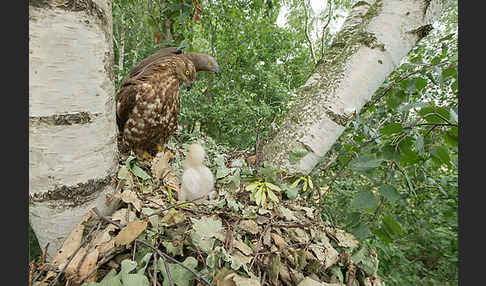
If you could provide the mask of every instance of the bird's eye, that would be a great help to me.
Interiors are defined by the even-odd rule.
[[[207,65],[210,66],[212,65],[212,62],[208,62]]]
[[[185,73],[188,77],[190,75],[190,71],[188,70],[186,70]]]

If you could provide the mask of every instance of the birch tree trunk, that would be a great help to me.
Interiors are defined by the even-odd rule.
[[[312,74],[293,99],[289,113],[275,135],[269,139],[263,148],[264,160],[270,161],[292,173],[309,173],[320,162],[325,162],[330,156],[325,156],[347,125],[371,97],[391,72],[398,67],[402,59],[432,28],[432,24],[447,7],[451,4],[453,0],[367,0],[356,3],[352,9],[341,30],[336,36],[330,48],[316,66]],[[290,163],[289,156],[296,150],[307,150]]]
[[[107,202],[105,194],[114,191],[111,181],[117,167],[116,133],[114,99],[111,0],[38,1],[32,0],[29,3],[29,220],[42,248],[49,242],[48,254],[53,255],[61,245],[64,239],[87,211],[95,206],[107,214],[111,212],[115,206],[115,201]]]

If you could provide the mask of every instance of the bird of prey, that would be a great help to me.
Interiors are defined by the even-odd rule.
[[[160,50],[141,61],[131,69],[127,77],[123,80],[115,97],[116,103],[116,120],[120,136],[119,141],[121,150],[133,150],[137,155],[148,159],[152,150],[159,149],[167,143],[170,137],[177,129],[177,124],[180,107],[179,89],[182,84],[191,85],[196,79],[196,72],[201,71],[219,72],[219,66],[215,59],[210,55],[198,53],[184,53],[177,48],[172,47]]]

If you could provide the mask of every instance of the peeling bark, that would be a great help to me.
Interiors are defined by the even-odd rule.
[[[49,242],[49,255],[53,255],[65,238],[88,210],[95,206],[103,212],[108,214],[116,205],[116,201],[107,202],[105,194],[115,191],[111,179],[117,168],[116,132],[114,99],[111,0],[93,0],[61,1],[52,0],[36,1],[30,0],[29,5],[29,220],[42,248]]]
[[[318,63],[308,80],[294,96],[289,113],[279,128],[278,132],[268,139],[263,149],[264,160],[272,162],[291,173],[309,173],[320,162],[325,162],[324,157],[355,115],[364,106],[390,73],[398,66],[401,60],[430,30],[431,25],[452,2],[452,0],[369,0],[356,3],[352,9],[341,30],[336,36],[330,48]],[[309,152],[299,160],[290,162],[290,155],[293,150],[305,148]]]

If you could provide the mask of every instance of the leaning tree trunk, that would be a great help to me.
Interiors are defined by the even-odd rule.
[[[106,214],[110,212],[114,206],[114,201],[107,201],[105,194],[114,190],[111,181],[117,166],[116,133],[114,102],[111,0],[70,0],[66,1],[46,0],[29,0],[29,218],[30,222],[42,248],[49,242],[48,254],[52,255],[60,246],[64,239],[90,208],[96,206]]]
[[[318,62],[310,77],[294,98],[288,114],[276,135],[267,142],[263,148],[264,160],[270,161],[292,173],[309,173],[320,162],[326,161],[326,154],[344,130],[347,125],[371,97],[391,72],[399,66],[401,60],[432,28],[432,24],[447,7],[451,4],[453,0],[367,0],[356,3],[352,9],[341,30],[338,34],[322,60]],[[296,160],[289,161],[290,154],[299,154]]]

